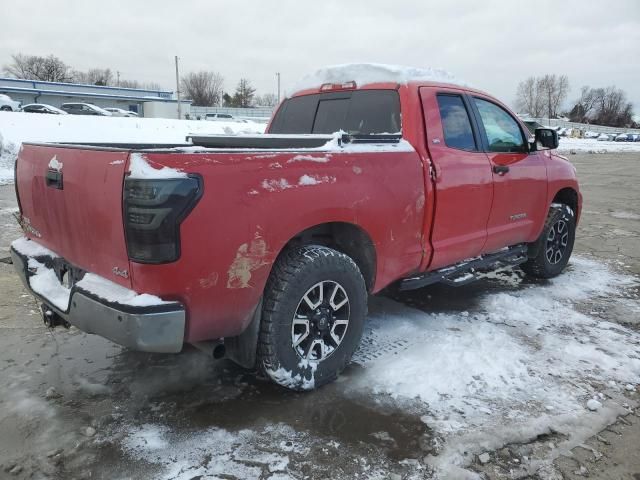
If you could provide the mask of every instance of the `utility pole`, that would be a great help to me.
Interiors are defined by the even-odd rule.
[[[179,69],[178,60],[179,62],[178,56],[175,56],[175,60],[176,80],[176,93],[178,108],[177,110],[178,114],[178,119],[181,119],[181,107],[180,90]]]
[[[117,71],[117,85],[119,88],[120,84],[120,73],[121,72]]]
[[[276,72],[277,80],[277,102],[279,105],[280,101],[280,72]]]

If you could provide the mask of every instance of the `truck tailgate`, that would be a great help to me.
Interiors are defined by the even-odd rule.
[[[22,224],[27,236],[63,257],[69,264],[102,276],[125,287],[131,287],[131,280],[128,275],[129,267],[122,217],[122,205],[123,183],[128,151],[26,144],[18,156],[16,184],[22,216]]]

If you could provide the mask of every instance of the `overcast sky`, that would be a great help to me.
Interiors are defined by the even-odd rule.
[[[2,26],[0,30],[0,66],[10,62],[12,53],[56,55],[78,70],[104,66],[121,72],[121,78],[160,83],[166,89],[175,90],[174,55],[180,56],[182,73],[203,69],[219,71],[225,78],[225,88],[232,91],[240,77],[248,77],[260,93],[276,92],[276,72],[281,72],[283,91],[295,84],[302,75],[324,65],[357,62],[371,62],[440,67],[512,104],[518,82],[527,76],[549,73],[567,74],[571,87],[570,99],[575,98],[581,85],[604,86],[615,84],[626,91],[638,114],[640,110],[640,0],[581,1],[505,0],[426,1],[272,0],[215,1],[211,0],[152,1],[140,0],[32,0],[23,2],[2,0]]]

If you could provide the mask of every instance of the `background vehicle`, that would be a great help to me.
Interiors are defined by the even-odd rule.
[[[234,119],[233,115],[224,113],[207,113],[205,116],[205,120],[217,121],[232,120]]]
[[[8,96],[0,93],[0,111],[19,111],[21,104],[20,102],[14,101]]]
[[[109,108],[104,108],[104,109],[112,114],[112,116],[123,117],[138,117],[138,113],[130,111],[119,108],[113,107],[107,107]]]
[[[617,134],[614,139],[615,139],[616,142],[624,142],[628,141],[628,137],[626,133],[619,133],[621,134]]]
[[[603,133],[604,134],[600,134],[597,138],[598,141],[611,141],[612,139],[611,135]]]
[[[560,274],[570,258],[582,202],[573,165],[552,151],[559,145],[555,130],[537,129],[533,138],[523,123],[503,104],[482,91],[420,79],[410,82],[390,75],[374,83],[358,85],[350,69],[330,71],[333,83],[316,81],[281,104],[264,135],[192,137],[186,152],[175,148],[186,145],[97,145],[92,147],[26,144],[18,157],[16,179],[21,222],[27,238],[13,242],[13,263],[29,289],[45,304],[49,325],[68,323],[137,350],[178,353],[186,341],[207,349],[217,358],[225,355],[247,368],[257,368],[279,385],[302,391],[336,379],[358,346],[365,320],[367,296],[387,287],[414,289],[438,282],[461,286],[475,279],[474,271],[515,264],[531,275],[548,279]],[[102,195],[86,195],[95,186]],[[71,288],[57,281],[67,278]]]
[[[62,114],[66,115],[67,113],[65,111],[47,104],[27,104],[22,107],[21,111],[28,113],[56,114],[57,115]]]
[[[112,116],[112,114],[104,109],[91,104],[83,103],[66,103],[61,106],[61,109],[69,114],[78,115],[110,116]]]

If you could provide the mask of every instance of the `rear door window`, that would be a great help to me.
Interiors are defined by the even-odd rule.
[[[396,90],[362,90],[360,91],[334,92],[301,96],[286,100],[278,111],[272,123],[270,133],[290,134],[321,133],[327,134],[336,132],[341,130],[351,134],[364,134],[401,133],[400,101]]]
[[[453,148],[470,151],[476,151],[477,147],[469,115],[461,95],[438,94],[437,97],[446,146]]]

